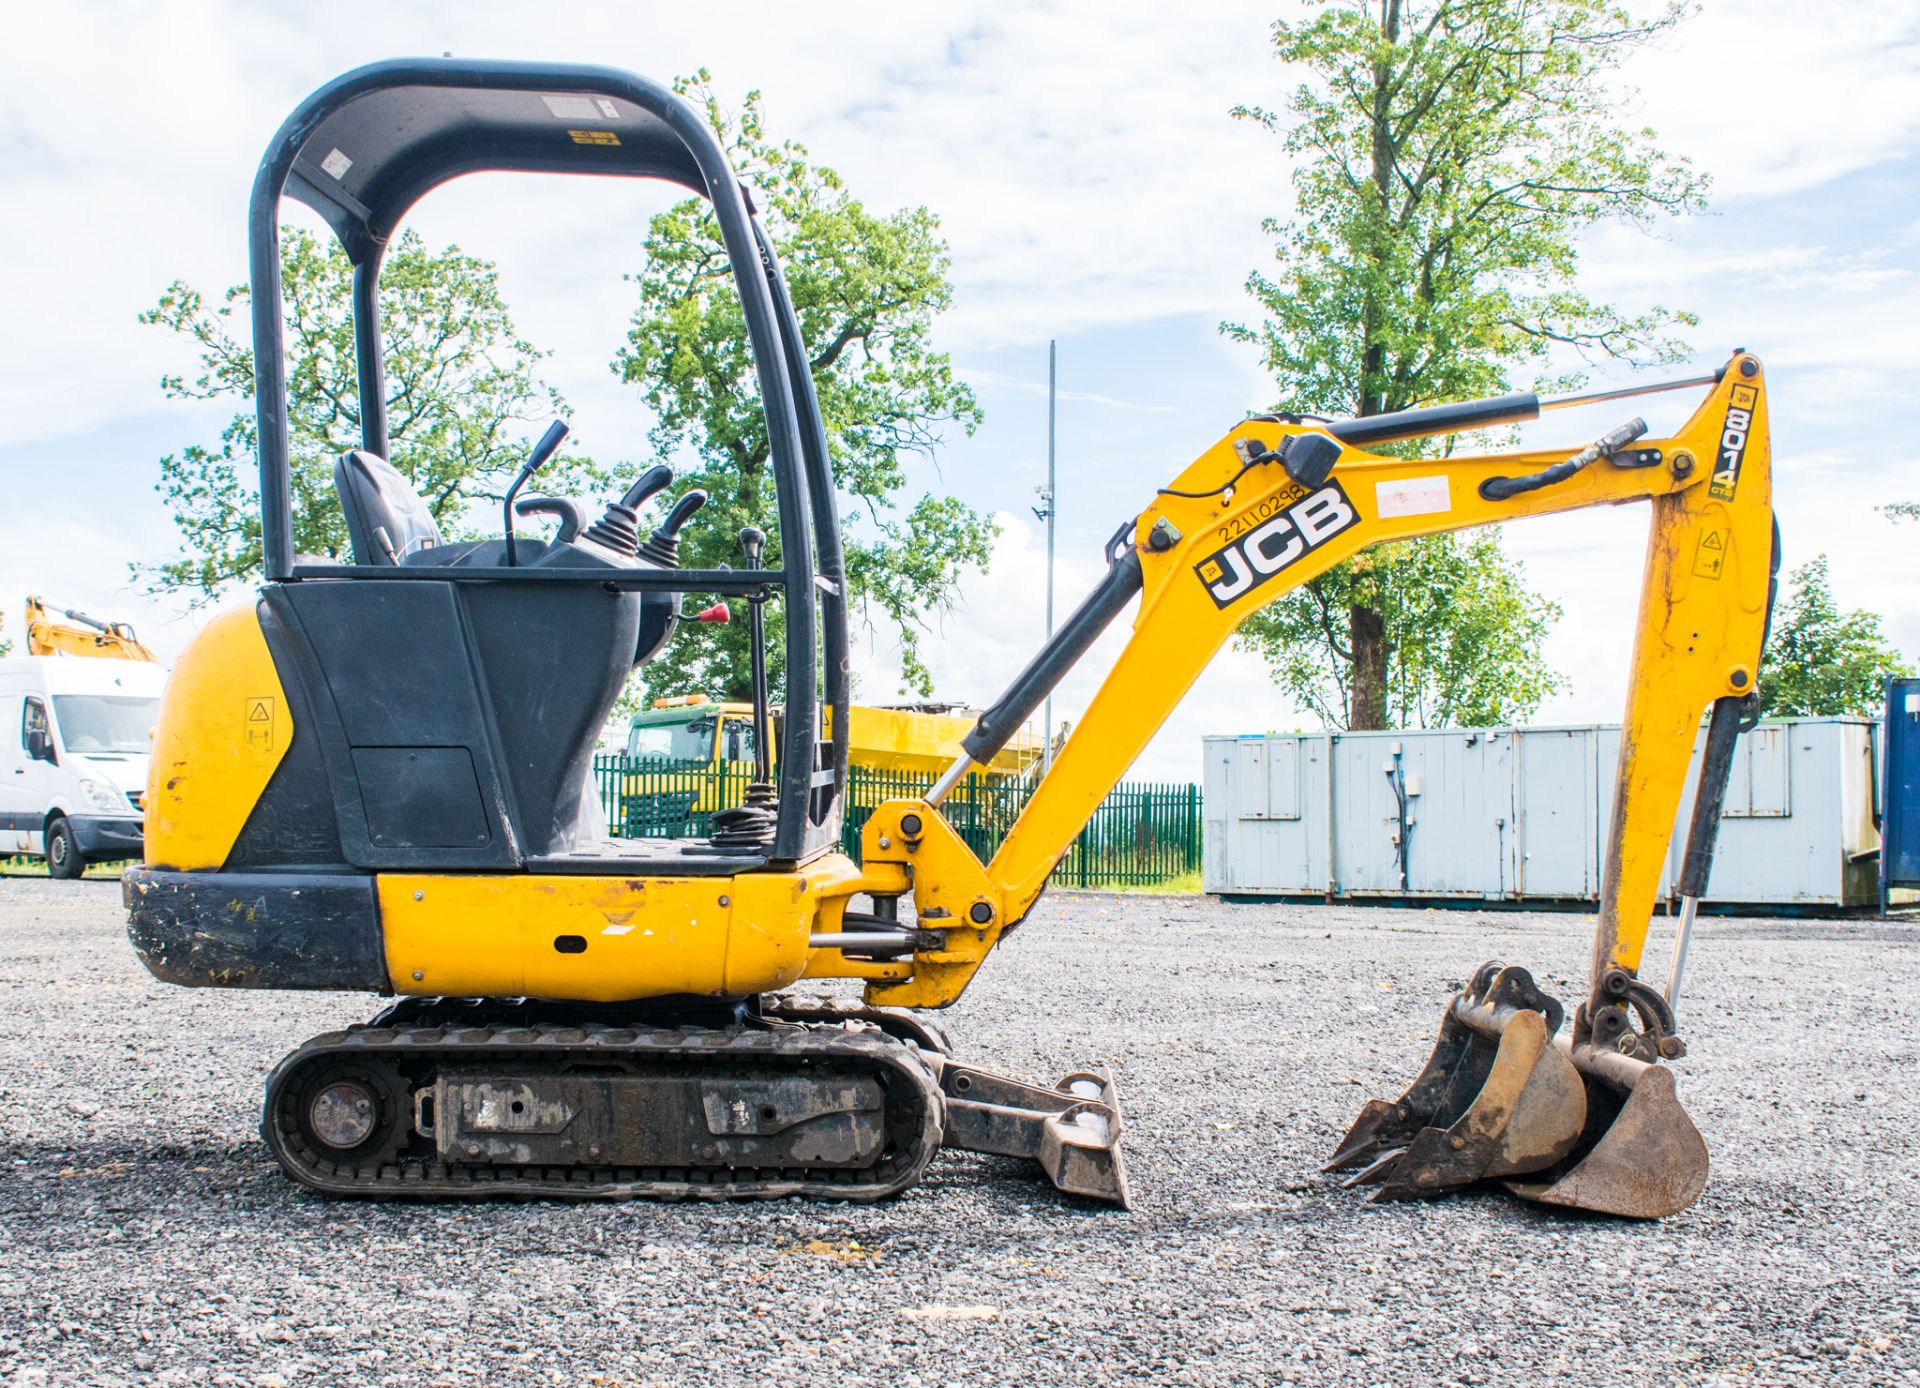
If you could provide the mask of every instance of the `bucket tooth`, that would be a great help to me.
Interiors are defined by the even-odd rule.
[[[1124,1156],[1119,1147],[1123,1123],[1113,1078],[1105,1068],[1071,1073],[1051,1089],[1027,1084],[988,1071],[938,1058],[939,1085],[945,1100],[944,1147],[1033,1159],[1059,1190],[1132,1208]]]
[[[1535,1202],[1637,1219],[1661,1218],[1688,1208],[1705,1188],[1710,1158],[1703,1138],[1678,1100],[1673,1072],[1666,1066],[1582,1045],[1562,1046],[1584,1080],[1588,1098],[1588,1121],[1573,1154],[1537,1179],[1505,1181],[1509,1191]]]
[[[1549,1039],[1563,1017],[1559,1005],[1538,990],[1525,970],[1488,965],[1448,1007],[1435,1048],[1417,1080],[1398,1101],[1367,1103],[1327,1169],[1363,1168],[1346,1184],[1375,1186],[1372,1200],[1423,1198],[1486,1178],[1526,1174],[1549,1168],[1573,1151],[1586,1123],[1586,1098],[1579,1072]]]

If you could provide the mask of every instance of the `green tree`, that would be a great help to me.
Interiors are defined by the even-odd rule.
[[[1378,612],[1384,629],[1391,633],[1385,678],[1386,714],[1391,726],[1501,725],[1525,720],[1563,683],[1537,654],[1561,608],[1527,590],[1521,565],[1502,556],[1496,532],[1482,531],[1382,546],[1338,567],[1260,614],[1256,647],[1267,659],[1280,685],[1329,726],[1354,727],[1349,614],[1359,605]]]
[[[1635,314],[1590,299],[1577,288],[1579,235],[1605,220],[1642,224],[1700,207],[1705,181],[1656,147],[1651,131],[1620,126],[1620,60],[1679,19],[1677,8],[1640,23],[1606,0],[1321,0],[1314,15],[1273,26],[1275,57],[1309,73],[1280,112],[1243,105],[1233,115],[1285,135],[1298,211],[1291,222],[1268,219],[1279,269],[1251,274],[1246,286],[1265,314],[1260,324],[1223,323],[1223,333],[1257,348],[1286,410],[1362,416],[1506,391],[1519,368],[1545,372],[1556,349],[1639,362],[1674,360],[1686,350],[1667,333],[1692,317],[1656,308]],[[1266,656],[1290,691],[1311,702],[1313,681],[1289,682],[1288,671],[1310,672],[1315,660],[1336,663],[1347,727],[1383,728],[1394,711],[1503,709],[1511,719],[1529,715],[1554,682],[1538,651],[1551,606],[1526,597],[1496,540],[1436,538],[1388,548],[1296,591],[1242,628],[1242,641]],[[1452,645],[1447,629],[1458,623],[1486,664],[1455,687],[1404,685],[1433,667],[1417,651]],[[1455,573],[1471,562],[1475,580],[1453,596],[1422,593],[1432,573]],[[1295,659],[1286,646],[1304,633],[1316,643],[1312,655]],[[1402,445],[1405,454],[1453,443]]]
[[[1914,673],[1883,635],[1878,615],[1864,609],[1842,613],[1832,593],[1824,553],[1792,570],[1770,634],[1758,690],[1765,716],[1873,716],[1884,710],[1886,680]]]
[[[797,142],[776,142],[765,130],[759,92],[750,92],[737,113],[724,110],[705,70],[674,85],[701,107],[754,195],[783,264],[823,414],[837,488],[858,502],[847,510],[844,539],[851,599],[874,625],[898,634],[905,686],[931,692],[919,645],[929,615],[950,607],[962,570],[988,561],[994,523],[947,495],[906,496],[908,458],[934,459],[944,430],[956,426],[970,435],[982,417],[974,395],[930,343],[934,318],[951,305],[949,261],[936,216],[924,206],[881,215],[870,210]],[[685,535],[683,562],[691,566],[736,561],[737,532],[750,523],[772,534],[766,562],[779,563],[769,445],[742,310],[710,205],[695,197],[653,217],[645,244],[648,265],[635,276],[640,303],[613,367],[641,390],[659,418],[651,440],[663,456],[694,455],[679,483],[704,488],[711,499]],[[652,694],[697,692],[742,698],[749,686],[745,624],[687,629],[643,674]],[[770,630],[778,631],[778,602],[767,605]],[[780,650],[770,651],[772,676],[780,678]]]
[[[451,247],[432,253],[417,233],[408,230],[391,249],[382,270],[381,297],[391,461],[418,489],[445,530],[458,534],[474,502],[499,499],[548,419],[565,411],[561,397],[536,379],[535,364],[544,356],[515,330],[494,266]],[[154,591],[176,592],[201,603],[262,569],[248,286],[233,285],[214,304],[178,280],[139,319],[181,337],[198,356],[194,372],[162,377],[162,389],[171,400],[233,400],[236,411],[214,445],[193,444],[161,459],[159,491],[181,537],[182,552],[155,567],[135,570]],[[351,549],[332,479],[333,460],[362,441],[351,312],[351,266],[337,244],[293,227],[282,234],[293,539],[299,553],[348,563]],[[598,479],[589,461],[571,453],[548,464],[540,482],[554,491]]]

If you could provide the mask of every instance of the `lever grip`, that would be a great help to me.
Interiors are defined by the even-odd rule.
[[[637,511],[648,499],[671,483],[674,475],[672,468],[664,464],[657,464],[646,471],[634,482],[623,497],[620,504],[629,510]]]
[[[739,535],[739,547],[751,568],[759,568],[767,538],[765,532],[756,527],[748,526],[742,529]]]
[[[531,475],[546,463],[557,450],[570,431],[568,426],[563,420],[556,420],[551,423],[534,448],[523,468],[524,474]]]
[[[689,491],[676,500],[658,530],[669,535],[676,535],[685,525],[705,504],[708,498],[706,491],[696,488]]]
[[[538,496],[519,500],[515,505],[515,512],[522,516],[549,514],[558,518],[559,524],[555,537],[557,542],[570,542],[577,537],[585,522],[584,515],[579,503],[571,498]]]

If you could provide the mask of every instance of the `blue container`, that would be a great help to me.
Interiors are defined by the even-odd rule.
[[[1890,679],[1884,730],[1884,758],[1881,873],[1881,891],[1883,911],[1892,888],[1920,888],[1920,678]]]

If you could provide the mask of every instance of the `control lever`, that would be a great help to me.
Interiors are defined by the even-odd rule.
[[[1647,432],[1648,426],[1644,418],[1636,418],[1597,440],[1571,457],[1539,472],[1516,477],[1496,476],[1485,479],[1478,488],[1483,499],[1498,501],[1563,482],[1599,458],[1610,456]]]
[[[639,549],[639,557],[664,568],[677,568],[679,564],[679,549],[680,533],[686,524],[705,504],[708,498],[705,490],[691,489],[673,503],[662,523]]]
[[[515,546],[514,500],[518,493],[539,468],[549,460],[570,432],[569,427],[564,421],[554,420],[537,443],[508,490],[503,501],[503,524],[505,544],[505,562],[508,567],[518,567]]]
[[[555,537],[556,542],[565,543],[576,539],[584,524],[584,514],[578,502],[571,498],[541,496],[524,499],[515,504],[515,512],[521,516],[548,514],[558,517],[559,525]]]
[[[641,475],[629,488],[619,502],[608,505],[603,514],[586,532],[587,539],[615,553],[626,556],[635,556],[639,547],[637,510],[650,498],[672,482],[673,470],[665,464],[656,464]]]

